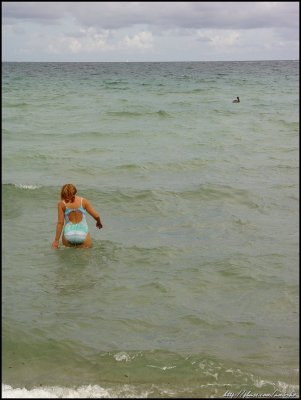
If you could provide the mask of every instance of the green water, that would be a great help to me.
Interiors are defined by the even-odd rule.
[[[220,397],[227,392],[299,394],[299,269],[299,223],[298,155],[299,151],[299,62],[277,62],[151,63],[4,63],[2,71],[2,343],[3,388],[5,396],[72,397]],[[98,232],[91,217],[87,217],[94,248],[83,250],[60,247],[57,251],[50,248],[54,238],[60,187],[70,181],[77,186],[79,195],[88,198],[101,216],[104,228]],[[241,103],[231,104],[240,95]]]

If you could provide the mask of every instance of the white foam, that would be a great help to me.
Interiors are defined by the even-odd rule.
[[[15,184],[15,186],[21,189],[25,189],[34,190],[39,188],[42,186],[37,185],[33,185],[19,184]]]
[[[297,398],[297,394],[299,391],[299,385],[289,384],[279,381],[276,383],[270,381],[257,379],[253,379],[254,385],[259,388],[261,388],[264,386],[269,385],[275,388],[273,389],[277,391],[278,391],[286,397]]]
[[[125,361],[127,362],[131,360],[130,354],[129,356],[128,354],[124,352],[120,352],[116,354],[115,353],[114,357],[116,361]]]
[[[29,390],[25,388],[12,388],[10,385],[2,384],[2,398],[77,398],[121,398],[119,397],[128,398],[147,398],[149,394],[146,390],[138,393],[136,387],[129,385],[125,385],[111,389],[106,389],[96,385],[89,385],[76,388],[52,387],[44,387],[34,388]]]
[[[25,388],[13,388],[8,385],[2,385],[2,397],[5,398],[87,398],[108,397],[108,391],[98,386],[91,386],[81,387],[77,389],[73,389],[57,387],[45,387],[35,388],[28,390]]]
[[[156,368],[163,370],[163,371],[171,369],[176,368],[176,366],[166,366],[162,367],[151,365],[147,365],[147,367]]]

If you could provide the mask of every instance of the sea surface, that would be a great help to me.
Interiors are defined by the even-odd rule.
[[[115,398],[211,398],[248,395],[299,397],[299,61],[253,61],[249,62],[116,63],[2,63],[2,396],[20,398]],[[54,239],[61,185],[72,182],[78,189],[78,195],[87,198],[100,214],[104,227],[99,232],[92,217],[87,217],[93,243],[92,249],[50,248]],[[238,95],[241,101],[237,104],[231,103]]]

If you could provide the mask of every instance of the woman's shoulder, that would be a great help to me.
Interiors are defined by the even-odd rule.
[[[81,198],[81,203],[83,206],[84,207],[87,205],[88,201],[86,198],[82,197]]]
[[[57,206],[61,208],[65,208],[65,204],[63,200],[59,200],[57,204]]]

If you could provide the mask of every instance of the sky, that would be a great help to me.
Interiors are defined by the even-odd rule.
[[[85,62],[201,61],[285,60],[299,60],[299,2],[186,2],[176,1],[166,2],[162,1],[154,2],[107,2],[103,1],[89,2],[20,2],[2,1],[2,61],[53,62]]]

